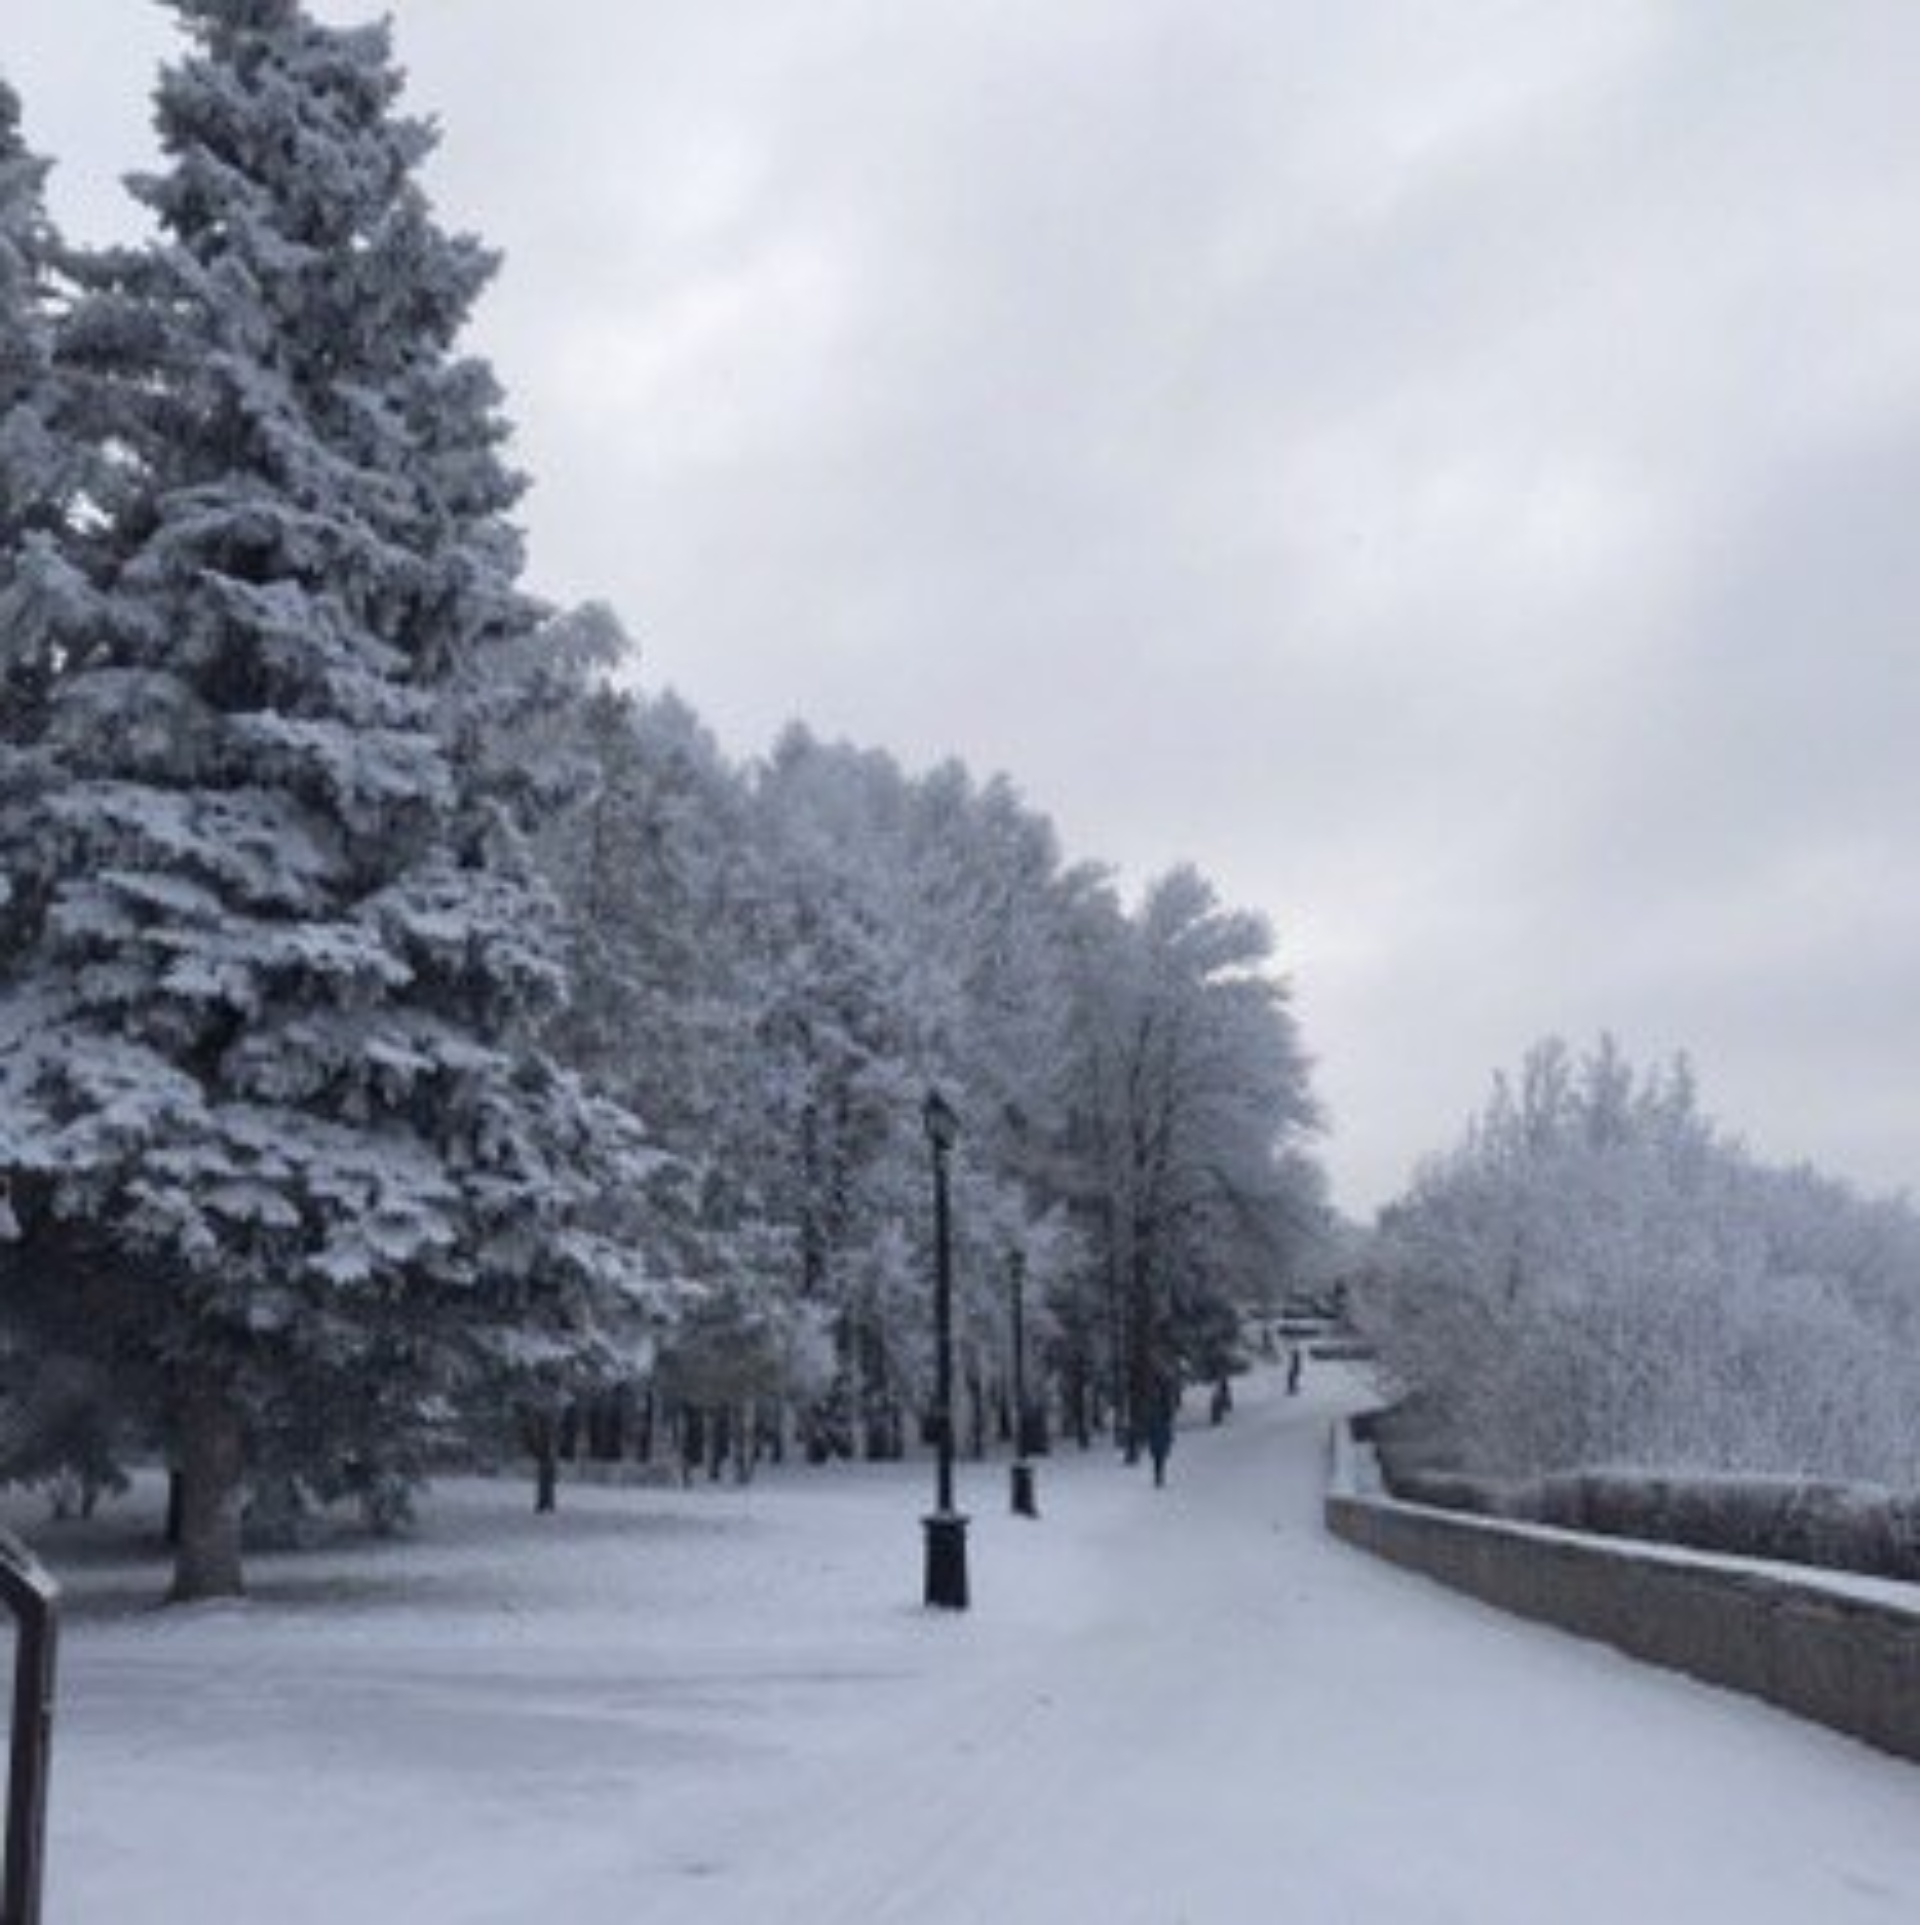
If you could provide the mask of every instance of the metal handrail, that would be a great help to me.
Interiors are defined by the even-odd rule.
[[[59,1594],[57,1585],[26,1546],[9,1532],[0,1528],[0,1598],[15,1619],[16,1643],[7,1793],[4,1878],[0,1886],[0,1925],[40,1925],[44,1876],[47,1788],[51,1749]]]

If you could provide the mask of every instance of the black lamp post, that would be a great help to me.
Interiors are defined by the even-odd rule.
[[[1025,1364],[1024,1287],[1026,1267],[1025,1252],[1015,1248],[1009,1258],[1011,1288],[1015,1454],[1010,1477],[1011,1512],[1019,1516],[1038,1518],[1034,1468],[1028,1459],[1032,1426],[1026,1391]]]
[[[936,1283],[936,1377],[934,1418],[937,1435],[937,1483],[935,1512],[924,1519],[926,1553],[924,1602],[931,1607],[964,1610],[969,1604],[966,1540],[967,1520],[954,1506],[952,1362],[952,1261],[949,1180],[949,1157],[959,1132],[959,1118],[937,1089],[928,1092],[923,1113],[932,1155],[934,1179]]]

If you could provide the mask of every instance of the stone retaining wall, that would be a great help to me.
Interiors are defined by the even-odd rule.
[[[1813,1578],[1802,1580],[1651,1546],[1590,1539],[1401,1504],[1366,1490],[1342,1425],[1325,1512],[1327,1528],[1344,1541],[1504,1609],[1619,1648],[1636,1657],[1751,1695],[1920,1763],[1920,1589],[1911,1606],[1854,1595]]]

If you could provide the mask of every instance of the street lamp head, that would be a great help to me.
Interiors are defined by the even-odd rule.
[[[943,1153],[951,1149],[959,1134],[960,1124],[958,1115],[937,1088],[929,1088],[923,1108],[923,1115],[928,1137],[935,1150]]]

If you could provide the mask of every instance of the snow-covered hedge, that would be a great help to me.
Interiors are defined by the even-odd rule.
[[[1883,1488],[1760,1476],[1666,1476],[1629,1472],[1580,1472],[1515,1483],[1474,1477],[1462,1473],[1402,1467],[1389,1471],[1390,1490],[1402,1501],[1613,1537],[1668,1543],[1720,1554],[1767,1559],[1920,1582],[1920,1495],[1905,1496]]]

